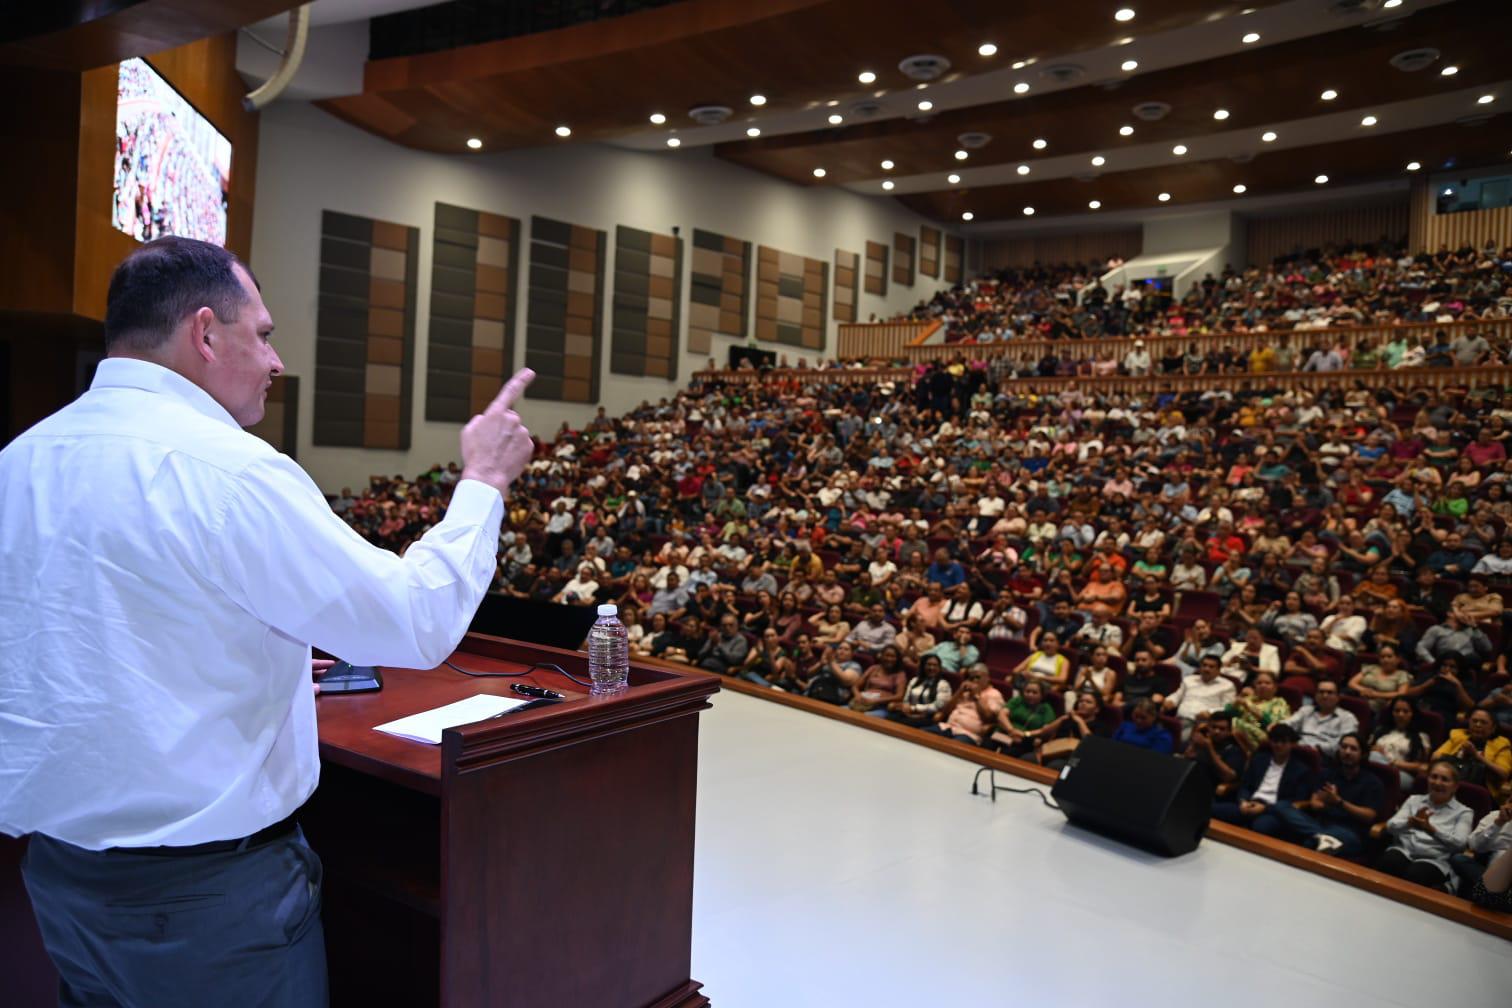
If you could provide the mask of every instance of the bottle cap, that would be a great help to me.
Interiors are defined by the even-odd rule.
[[[597,607],[597,613],[600,617],[605,616],[617,616],[618,612],[617,605],[612,604],[602,604]]]

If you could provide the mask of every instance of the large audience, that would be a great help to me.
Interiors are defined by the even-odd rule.
[[[1312,392],[1274,388],[1132,395],[1103,393],[1095,382],[1043,396],[985,365],[931,368],[913,385],[834,383],[821,372],[765,385],[705,377],[670,400],[556,432],[509,495],[495,588],[518,597],[576,605],[617,601],[635,654],[685,662],[768,689],[788,691],[1048,766],[1057,766],[1090,733],[1197,761],[1212,778],[1217,818],[1494,905],[1481,877],[1493,856],[1512,847],[1512,714],[1504,599],[1512,586],[1512,394],[1478,388],[1408,395],[1383,388]],[[440,518],[459,470],[440,464],[416,479],[376,477],[358,495],[345,488],[334,505],[371,542],[401,550]]]
[[[1508,318],[1512,313],[1512,249],[1489,240],[1480,247],[1444,248],[1435,253],[1409,254],[1401,243],[1383,240],[1372,244],[1330,247],[1283,257],[1266,266],[1210,273],[1179,299],[1171,295],[1168,283],[1120,283],[1110,289],[1100,280],[1119,260],[1009,268],[942,292],[915,307],[906,317],[920,320],[941,319],[947,341],[964,343],[1111,337],[1189,336],[1372,325],[1382,323],[1445,323]]]

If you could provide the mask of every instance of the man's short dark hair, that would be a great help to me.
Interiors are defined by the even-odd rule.
[[[1280,723],[1272,726],[1267,734],[1271,742],[1288,742],[1295,743],[1300,739],[1297,732],[1291,725]]]
[[[192,239],[172,236],[153,240],[136,249],[118,265],[110,281],[104,330],[105,351],[149,352],[162,346],[185,317],[203,307],[210,308],[221,322],[233,322],[249,298],[233,269],[241,261],[232,253],[216,245]]]

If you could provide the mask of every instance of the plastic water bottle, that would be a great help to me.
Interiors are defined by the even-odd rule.
[[[627,688],[629,663],[628,658],[628,635],[626,627],[619,621],[617,606],[613,604],[604,604],[597,607],[598,618],[589,631],[587,645],[591,686],[590,695],[601,696],[618,694]]]

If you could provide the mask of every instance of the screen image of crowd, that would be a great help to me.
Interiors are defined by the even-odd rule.
[[[556,432],[509,495],[494,589],[524,598],[578,605],[617,601],[635,653],[676,661],[1056,768],[1088,733],[1197,761],[1213,781],[1216,818],[1505,910],[1506,893],[1487,893],[1480,877],[1492,857],[1512,847],[1512,695],[1504,598],[1512,588],[1512,390],[1492,385],[1290,388],[1258,381],[1197,391],[1108,392],[1092,380],[1046,395],[994,357],[918,365],[912,382],[841,382],[832,370],[776,371],[769,381],[737,381],[737,372],[704,372],[673,398]],[[1365,291],[1350,280],[1361,250],[1293,263],[1308,289],[1352,290],[1329,303],[1391,303],[1415,320],[1452,302],[1456,319],[1501,317],[1511,257],[1471,250],[1426,257],[1382,256],[1392,271],[1411,258],[1413,309],[1398,301],[1399,277]],[[414,477],[380,477],[334,498],[334,508],[368,541],[401,551],[441,517],[460,471],[452,463]],[[1425,354],[1417,367],[1506,365],[1509,347],[1463,326],[1444,353]],[[1261,312],[1269,324],[1293,328],[1279,302]],[[1017,303],[1013,280],[997,276],[993,296]],[[1193,333],[1204,359],[1217,340]],[[1243,276],[1273,277],[1282,263]]]
[[[170,234],[224,245],[226,238],[226,213],[231,153],[230,142],[140,58],[120,63],[117,103],[113,226],[143,242]]]

